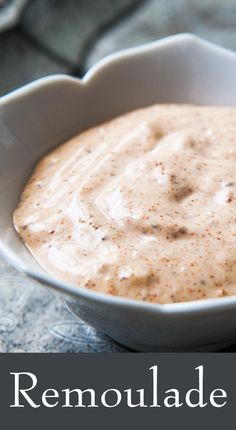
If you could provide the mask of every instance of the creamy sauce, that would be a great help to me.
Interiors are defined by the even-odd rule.
[[[181,105],[155,105],[150,107],[134,111],[84,132],[57,148],[41,160],[23,191],[19,205],[14,214],[14,223],[17,231],[38,262],[49,272],[70,283],[107,293],[142,300],[161,303],[177,302],[224,296],[236,294],[236,108]]]

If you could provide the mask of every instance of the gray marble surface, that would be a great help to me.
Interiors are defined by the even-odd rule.
[[[36,78],[55,73],[67,73],[81,77],[89,67],[106,55],[120,49],[146,42],[171,34],[182,32],[192,32],[229,48],[236,49],[236,0],[81,0],[0,0],[0,96],[5,93]],[[17,272],[0,259],[0,352],[116,352],[126,352],[123,348],[77,319],[65,308],[64,304],[47,289],[30,280]],[[236,351],[235,345],[226,351]]]

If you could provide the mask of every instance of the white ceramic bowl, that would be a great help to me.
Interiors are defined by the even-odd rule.
[[[191,103],[218,105],[236,105],[236,54],[206,42],[192,35],[184,34],[165,39],[107,57],[91,69],[82,81],[62,75],[43,78],[9,94],[0,99],[0,251],[15,267],[62,294],[69,307],[76,315],[122,344],[134,349],[143,351],[166,350],[213,350],[236,340],[236,297],[230,297],[175,304],[159,305],[125,299],[102,294],[85,289],[78,289],[48,275],[34,260],[15,232],[12,222],[12,216],[22,189],[36,162],[51,149],[81,130],[116,116],[132,109],[158,102]]]

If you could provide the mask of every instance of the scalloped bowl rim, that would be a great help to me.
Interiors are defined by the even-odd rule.
[[[45,272],[45,275],[30,268],[6,245],[0,241],[0,253],[11,265],[21,272],[34,279],[42,284],[52,288],[63,294],[67,294],[76,298],[82,297],[90,301],[101,302],[108,304],[119,305],[126,307],[133,307],[149,311],[155,313],[174,314],[194,312],[209,311],[219,309],[232,308],[236,307],[236,295],[227,297],[189,301],[185,302],[161,304],[141,301],[120,296],[115,296],[81,287],[79,288],[60,280]],[[1,97],[0,98],[0,107],[15,99],[27,94],[33,92],[43,86],[49,85],[57,81],[72,82],[80,86],[88,85],[92,80],[96,79],[96,75],[112,63],[124,58],[128,58],[158,48],[164,48],[171,44],[185,42],[196,44],[205,50],[209,50],[216,54],[227,56],[234,58],[236,63],[236,53],[228,49],[207,41],[202,38],[190,33],[183,33],[170,36],[132,48],[125,49],[107,56],[95,64],[85,75],[82,79],[72,77],[65,74],[56,74],[51,76],[40,78],[17,89]]]

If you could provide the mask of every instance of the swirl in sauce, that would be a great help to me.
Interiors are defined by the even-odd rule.
[[[70,283],[107,293],[142,300],[161,303],[177,302],[224,296],[236,294],[236,164],[236,108],[183,105],[155,105],[134,111],[82,133],[55,149],[41,160],[23,191],[19,205],[14,214],[14,223],[17,231],[38,262],[48,271]]]

